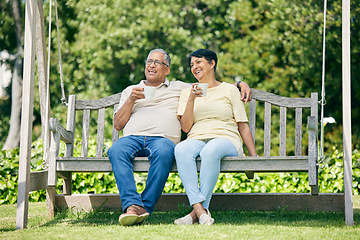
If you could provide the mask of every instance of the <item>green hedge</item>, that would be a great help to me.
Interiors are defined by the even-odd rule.
[[[267,173],[255,174],[254,179],[247,179],[246,175],[242,173],[230,174],[232,173],[221,173],[215,188],[215,192],[222,193],[245,192],[260,193],[283,192],[290,193],[311,192],[308,183],[308,177],[306,173]],[[18,174],[19,160],[19,149],[8,151],[0,151],[0,204],[11,204],[16,203]],[[324,167],[319,169],[319,193],[338,193],[343,192],[343,156],[341,151],[334,147],[329,152],[331,153],[324,160]],[[72,176],[73,183],[72,188],[73,193],[118,193],[117,187],[112,173],[74,173]],[[360,191],[360,153],[356,150],[352,154],[353,166],[353,194],[358,195]],[[37,171],[42,169],[42,141],[37,141],[32,144],[31,167],[31,171]],[[184,192],[181,180],[177,174],[171,173],[164,189],[165,193],[175,193]],[[147,173],[137,173],[135,177],[139,191],[144,190]],[[45,190],[30,193],[30,202],[44,201],[46,197]],[[62,192],[62,180],[58,178],[58,193]],[[110,143],[106,143],[105,150],[109,147]],[[74,149],[81,149],[78,145]],[[93,141],[90,146],[96,143]],[[91,147],[88,149],[96,149]]]

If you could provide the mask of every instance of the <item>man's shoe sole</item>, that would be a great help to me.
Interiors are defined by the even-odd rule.
[[[138,224],[144,221],[150,214],[149,213],[145,213],[141,215],[131,214],[125,214],[119,217],[119,223],[123,226],[132,226],[136,224]]]

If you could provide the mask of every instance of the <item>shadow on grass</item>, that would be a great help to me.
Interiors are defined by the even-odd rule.
[[[279,209],[269,212],[255,212],[233,211],[217,211],[211,212],[216,224],[229,225],[245,225],[249,224],[262,225],[287,226],[297,226],[302,227],[306,226],[311,227],[340,227],[345,225],[344,213],[330,212],[325,213],[317,212],[288,212],[283,209]],[[114,225],[118,225],[118,219],[121,212],[100,211],[86,212],[81,212],[69,210],[61,210],[56,214],[55,218],[39,227],[46,227],[66,223],[67,225],[86,226],[94,226],[103,225],[107,226]],[[185,215],[191,211],[188,207],[179,207],[179,211],[163,212],[154,212],[149,218],[144,221],[143,225],[152,225],[173,224],[174,220]],[[360,221],[360,209],[354,209],[354,220],[356,226]]]

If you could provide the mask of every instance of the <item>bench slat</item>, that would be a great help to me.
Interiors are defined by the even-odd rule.
[[[75,127],[76,113],[75,108],[76,96],[74,95],[70,95],[69,98],[68,104],[67,123],[67,130],[72,132],[72,133],[76,132],[75,131]],[[73,154],[74,138],[74,134],[73,134],[71,144],[66,144],[65,156],[72,156]]]
[[[82,110],[86,109],[97,110],[101,108],[107,108],[112,106],[115,104],[119,103],[121,95],[121,93],[118,93],[104,98],[93,100],[76,100],[76,110]]]
[[[280,107],[295,108],[297,107],[308,108],[312,107],[313,102],[311,98],[292,98],[279,96],[272,93],[270,93],[255,89],[251,89],[253,94],[253,98],[257,99],[259,101],[265,102],[269,102],[270,104],[275,105]]]
[[[295,154],[296,156],[300,156],[302,153],[302,108],[296,108],[295,115]]]
[[[88,148],[89,134],[90,116],[90,110],[87,109],[83,111],[83,123],[82,136],[82,140],[81,155],[82,157],[86,157],[88,153]]]
[[[249,124],[250,130],[252,134],[254,142],[255,142],[255,138],[256,124],[256,100],[254,99],[252,99],[249,104]]]
[[[104,138],[104,134],[105,116],[105,108],[101,108],[98,112],[98,120],[97,137],[96,155],[97,157],[101,157],[103,153]]]
[[[279,155],[282,156],[286,156],[286,119],[287,109],[284,107],[280,107],[280,143],[279,148],[280,152]]]
[[[263,172],[285,172],[308,171],[308,158],[305,156],[287,156],[283,157],[277,156],[272,157],[226,157],[222,159],[220,168],[221,172],[242,172],[246,171]],[[92,158],[86,157],[71,157],[73,158],[57,157],[57,171],[86,172],[111,172],[112,170],[111,163],[107,157]],[[137,157],[134,161],[134,172],[147,172],[149,168],[149,160],[145,157]],[[197,164],[198,172],[200,169],[201,160],[197,159]],[[172,169],[172,173],[177,171],[175,162]]]
[[[264,156],[270,156],[271,142],[271,104],[266,102],[265,103],[265,109],[264,128]]]
[[[112,143],[114,143],[119,137],[119,131],[117,131],[114,127],[113,125],[112,127]],[[114,113],[116,109],[117,109],[118,105],[119,104],[115,104],[113,109]]]

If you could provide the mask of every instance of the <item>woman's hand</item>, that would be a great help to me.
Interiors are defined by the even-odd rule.
[[[194,83],[193,85],[192,83],[192,87],[190,92],[189,99],[187,100],[194,101],[196,97],[201,97],[203,93],[204,92],[200,89],[202,88],[198,88],[198,83]]]

